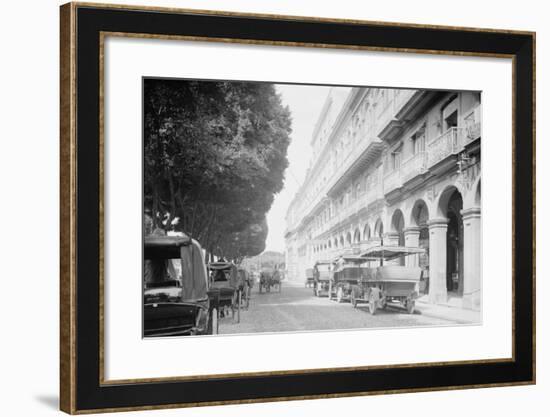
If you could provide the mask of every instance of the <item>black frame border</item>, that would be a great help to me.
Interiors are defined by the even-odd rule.
[[[530,384],[535,382],[535,273],[534,269],[535,125],[534,111],[535,60],[535,33],[482,30],[409,25],[234,14],[221,12],[181,11],[101,5],[69,4],[62,7],[62,21],[69,15],[74,23],[74,127],[76,180],[75,233],[75,274],[69,278],[74,286],[74,300],[62,290],[62,305],[69,301],[75,332],[68,339],[62,332],[61,343],[73,345],[72,373],[62,372],[61,402],[63,410],[72,413],[160,408],[345,396],[508,385]],[[490,56],[508,55],[514,59],[514,114],[513,129],[514,171],[513,210],[514,360],[346,370],[231,377],[219,377],[202,380],[173,381],[100,385],[100,304],[100,264],[101,248],[99,203],[102,186],[100,182],[100,48],[101,32],[109,32],[159,36],[177,36],[273,43],[321,44],[336,47],[352,46],[366,49]],[[62,234],[62,252],[67,250]],[[62,308],[62,323],[68,312]],[[62,350],[61,363],[68,360]],[[61,187],[66,185],[62,170]],[[66,276],[62,277],[62,286],[67,285]],[[69,48],[62,40],[61,49]],[[61,205],[70,204],[63,200],[63,189]]]

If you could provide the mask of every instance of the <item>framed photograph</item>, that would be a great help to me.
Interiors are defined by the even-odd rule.
[[[535,384],[535,34],[531,32],[450,27],[192,10],[70,3],[61,7],[61,409],[70,414],[305,399],[530,384]]]

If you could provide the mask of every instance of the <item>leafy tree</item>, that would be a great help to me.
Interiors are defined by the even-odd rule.
[[[290,111],[282,104],[273,84],[242,82],[220,82],[147,79],[144,83],[144,178],[145,208],[155,227],[184,231],[195,238],[213,254],[233,253],[235,257],[249,255],[265,245],[267,230],[265,215],[270,208],[275,194],[282,189],[285,169],[288,164],[286,156],[291,128]],[[242,245],[236,251],[235,240],[242,239],[253,243]]]

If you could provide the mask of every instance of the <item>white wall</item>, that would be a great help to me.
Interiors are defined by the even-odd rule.
[[[0,308],[2,339],[0,358],[2,397],[0,408],[2,415],[51,415],[56,414],[58,385],[58,9],[58,0],[31,0],[24,2],[4,2],[0,21],[2,52],[0,102],[0,163],[1,193],[0,214],[3,236],[0,253],[2,285]],[[548,100],[550,64],[548,13],[543,2],[532,0],[483,2],[472,0],[443,4],[440,0],[424,1],[359,2],[350,0],[308,2],[304,0],[217,0],[146,1],[131,0],[135,4],[286,14],[483,27],[536,30],[538,47],[538,119],[550,112]],[[550,389],[550,361],[545,353],[538,356],[538,386],[307,401],[150,412],[155,415],[202,416],[300,416],[308,414],[318,416],[355,413],[376,415],[439,416],[481,415],[496,412],[501,416],[522,415],[526,411],[535,415],[546,414]],[[543,298],[538,304],[538,352],[548,352],[550,306]],[[544,179],[550,177],[550,164],[539,164],[538,205],[541,214],[549,211],[549,187]],[[548,216],[539,216],[538,254],[548,253],[548,240],[541,231],[549,229]],[[549,294],[548,265],[541,261],[538,266],[538,294]],[[540,139],[549,137],[548,124],[538,122],[538,155],[548,155],[550,143]],[[34,244],[35,253],[30,252],[29,242]]]

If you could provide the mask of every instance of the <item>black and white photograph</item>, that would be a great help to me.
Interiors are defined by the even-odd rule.
[[[481,181],[482,91],[417,89],[409,87],[322,85],[145,77],[143,83],[143,338],[364,329],[472,325],[481,324],[482,299],[481,208]]]

